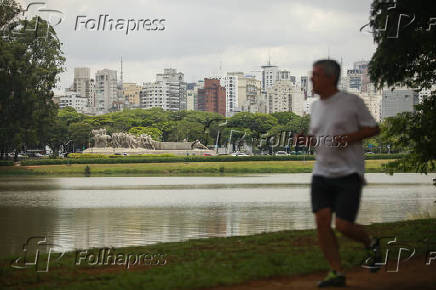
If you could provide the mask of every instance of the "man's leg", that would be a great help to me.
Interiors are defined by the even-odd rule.
[[[369,236],[368,233],[364,230],[362,226],[358,224],[350,222],[346,220],[336,217],[336,229],[343,234],[348,237],[358,242],[360,242],[364,244],[367,249],[370,245],[371,241]]]
[[[330,208],[324,208],[319,210],[315,214],[315,216],[317,227],[318,238],[321,250],[322,250],[325,257],[328,261],[331,269],[338,272],[342,272],[341,264],[338,246],[337,240],[335,235],[331,227],[332,212]]]

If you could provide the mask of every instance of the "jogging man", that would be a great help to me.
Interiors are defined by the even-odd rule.
[[[316,160],[313,172],[311,191],[312,210],[315,215],[319,245],[331,268],[326,278],[318,283],[318,287],[339,286],[345,286],[345,278],[341,264],[336,237],[331,227],[332,213],[336,212],[335,225],[337,231],[350,238],[363,244],[367,248],[379,254],[379,246],[377,240],[370,237],[366,231],[355,222],[359,207],[362,186],[364,185],[364,155],[361,140],[377,135],[380,131],[374,119],[369,112],[362,99],[355,95],[340,91],[337,88],[341,70],[339,64],[333,60],[319,60],[314,63],[312,77],[313,93],[320,95],[320,99],[314,102],[312,106],[309,136],[315,144]]]

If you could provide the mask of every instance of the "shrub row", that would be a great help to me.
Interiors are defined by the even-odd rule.
[[[291,155],[289,156],[186,156],[164,157],[160,156],[156,157],[144,156],[126,156],[114,158],[77,158],[55,159],[27,160],[21,162],[21,164],[25,166],[30,165],[46,165],[69,164],[106,164],[129,163],[165,163],[188,162],[231,162],[254,161],[287,161],[310,160],[315,160],[315,155]],[[401,157],[401,154],[368,154],[365,159],[397,159]]]
[[[165,153],[161,154],[152,154],[132,155],[126,155],[128,156],[118,155],[99,154],[93,153],[71,153],[66,157],[75,159],[82,158],[90,159],[101,158],[128,158],[149,157],[176,157],[176,155],[172,154]]]
[[[5,160],[0,160],[0,166],[13,166],[14,164],[14,162],[13,161]]]

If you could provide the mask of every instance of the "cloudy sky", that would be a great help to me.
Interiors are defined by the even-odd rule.
[[[141,83],[154,80],[155,74],[161,72],[166,67],[171,67],[185,73],[185,80],[189,82],[228,71],[242,71],[248,74],[255,74],[270,58],[272,64],[288,69],[298,78],[308,73],[314,60],[329,56],[339,61],[342,57],[344,69],[350,67],[354,61],[370,59],[376,48],[369,33],[359,31],[360,27],[368,23],[371,0],[278,0],[264,1],[242,0],[127,0],[120,1],[110,0],[45,0],[47,8],[62,11],[64,20],[55,28],[63,44],[63,50],[66,57],[66,72],[61,75],[60,89],[72,85],[74,67],[83,66],[91,67],[92,77],[98,69],[106,68],[120,71],[120,57],[124,58],[124,81]],[[121,19],[164,19],[165,30],[157,31],[135,30],[126,35],[126,31],[92,31],[84,29],[84,24],[77,25],[80,30],[75,30],[77,16],[81,20],[98,19],[100,15],[107,15],[114,20]],[[35,1],[20,0],[24,6]]]

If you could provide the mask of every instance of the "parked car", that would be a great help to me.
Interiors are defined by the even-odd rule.
[[[210,153],[204,153],[203,156],[214,156]]]
[[[289,154],[287,152],[283,151],[277,151],[275,154],[275,156],[288,156]]]

